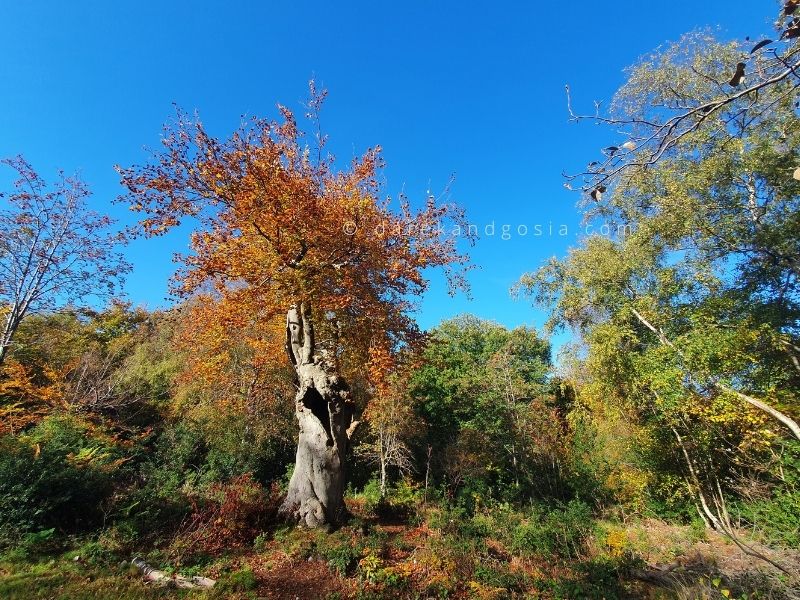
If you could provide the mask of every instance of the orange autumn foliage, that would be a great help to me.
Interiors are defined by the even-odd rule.
[[[173,411],[203,420],[209,416],[213,422],[224,414],[238,414],[257,421],[260,429],[272,436],[284,435],[288,416],[285,399],[294,392],[289,366],[284,362],[285,351],[280,343],[280,335],[285,325],[281,319],[261,320],[260,314],[251,312],[246,304],[199,295],[182,307],[180,323],[174,339],[175,348],[181,354],[183,367],[176,379],[176,394],[171,406]]]
[[[244,384],[236,373],[250,373],[254,379],[258,379],[261,373],[272,369],[284,356],[283,346],[278,343],[284,327],[282,320],[275,318],[264,318],[256,312],[251,312],[248,303],[234,301],[234,297],[216,299],[206,295],[199,295],[183,307],[183,318],[175,339],[177,348],[184,353],[186,366],[178,378],[179,385],[187,385],[193,382],[206,386],[215,385],[229,388],[232,403],[236,394],[235,388]]]
[[[50,383],[62,381],[58,374],[46,367],[44,375],[49,382],[42,384],[37,383],[30,370],[20,363],[14,360],[7,360],[0,370],[0,435],[17,432],[40,421],[63,402],[62,391],[57,383]]]
[[[379,182],[382,161],[379,148],[370,149],[346,169],[338,171],[333,157],[323,154],[325,138],[317,134],[311,150],[290,109],[280,106],[281,122],[252,118],[224,142],[210,136],[200,122],[180,113],[175,123],[165,128],[162,150],[149,165],[118,169],[128,193],[121,199],[145,216],[140,225],[145,236],[160,235],[191,217],[200,224],[191,237],[192,254],[182,257],[182,266],[175,279],[175,291],[187,297],[203,292],[214,300],[202,302],[203,322],[209,331],[196,333],[212,340],[223,327],[227,336],[238,331],[256,345],[263,344],[263,356],[272,360],[283,342],[283,321],[290,306],[303,302],[314,311],[318,344],[335,362],[343,375],[367,372],[372,385],[383,388],[397,349],[416,340],[420,334],[410,314],[413,298],[427,290],[426,268],[443,267],[452,291],[465,287],[466,256],[459,252],[453,227],[468,233],[462,210],[453,204],[439,204],[431,197],[416,211],[404,196],[395,203],[383,196]],[[312,87],[309,117],[314,121],[324,96]]]

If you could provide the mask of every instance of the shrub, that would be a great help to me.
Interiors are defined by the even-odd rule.
[[[13,541],[23,533],[55,527],[61,530],[75,531],[84,529],[100,521],[102,504],[111,494],[115,477],[120,476],[116,468],[119,464],[114,449],[90,437],[80,424],[69,419],[48,418],[24,438],[0,437],[0,540]]]
[[[285,526],[277,529],[274,534],[273,538],[277,545],[284,553],[293,558],[306,559],[314,555],[319,542],[324,543],[326,535],[322,530],[310,529],[312,530],[296,527]]]
[[[383,563],[379,557],[371,551],[368,551],[358,563],[358,571],[361,578],[366,581],[373,584],[377,582]]]
[[[376,479],[370,479],[359,494],[354,494],[354,497],[361,502],[366,513],[373,516],[376,516],[377,508],[382,499],[380,492],[380,482]]]
[[[243,475],[226,484],[213,484],[203,496],[192,497],[193,511],[180,530],[176,539],[175,548],[180,556],[202,555],[217,556],[227,550],[250,546],[262,530],[275,522],[280,501],[280,494],[275,484],[268,495],[260,484],[254,481],[250,475]]]
[[[25,534],[21,536],[13,548],[3,553],[3,559],[13,562],[25,562],[38,555],[54,553],[60,548],[59,540],[55,534],[55,528]]]
[[[595,600],[602,600],[614,598],[625,598],[629,597],[620,581],[620,572],[625,570],[625,564],[621,565],[614,561],[600,560],[595,560],[578,564],[575,573],[570,573],[563,577],[555,579],[540,579],[533,582],[537,589],[545,592],[544,597]]]
[[[406,521],[414,515],[421,500],[421,493],[418,484],[406,479],[401,480],[398,484],[389,488],[385,496],[380,495],[380,482],[376,479],[371,479],[359,494],[355,494],[353,498],[362,503],[365,512],[369,515],[385,521]]]
[[[84,544],[72,553],[76,557],[80,557],[81,561],[85,562],[92,565],[108,565],[113,563],[119,559],[118,555],[99,541],[91,541]]]
[[[348,576],[354,573],[361,559],[365,552],[365,546],[352,540],[343,532],[336,532],[338,533],[319,538],[316,549],[320,557],[327,562],[328,566],[334,570],[341,576]]]
[[[189,498],[180,490],[169,491],[158,487],[148,482],[144,487],[136,488],[117,506],[118,528],[121,535],[131,541],[155,543],[161,539],[169,538],[190,513],[192,508]]]
[[[516,550],[524,554],[539,554],[543,555],[554,554],[564,557],[577,557],[585,541],[593,533],[592,515],[589,506],[578,500],[573,500],[561,508],[549,510],[538,509],[533,511],[529,519],[518,528],[514,535],[513,545]]]
[[[427,519],[429,527],[433,529],[437,529],[449,533],[455,533],[459,530],[460,524],[468,519],[465,509],[458,507],[451,507],[443,506],[429,511]]]
[[[389,597],[396,597],[396,593],[409,588],[411,584],[414,565],[407,563],[401,563],[401,564],[380,569],[377,573],[376,578]]]
[[[117,517],[131,534],[139,539],[154,542],[163,537],[167,538],[173,535],[178,526],[193,509],[188,493],[200,487],[205,457],[205,451],[203,441],[197,432],[184,424],[169,424],[158,436],[154,436],[151,455],[139,465],[137,476],[139,484],[117,507]]]
[[[794,490],[786,490],[779,493],[770,498],[742,505],[741,512],[745,520],[757,527],[769,542],[777,545],[794,548],[800,548],[800,491]]]
[[[253,543],[253,547],[256,552],[263,552],[267,549],[269,541],[269,535],[265,533],[260,533],[255,539]]]

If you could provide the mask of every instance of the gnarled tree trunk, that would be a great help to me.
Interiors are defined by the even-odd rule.
[[[296,371],[298,389],[295,399],[295,406],[299,427],[299,435],[295,467],[281,512],[285,517],[308,527],[340,524],[346,515],[343,497],[345,483],[345,457],[350,438],[358,424],[353,418],[354,405],[347,386],[325,354],[316,350],[314,343],[314,330],[311,316],[306,306],[302,303],[299,310],[294,306],[287,313],[287,351]]]

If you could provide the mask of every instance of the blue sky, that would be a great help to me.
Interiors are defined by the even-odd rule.
[[[402,188],[413,199],[441,190],[455,173],[452,198],[467,207],[469,219],[483,229],[494,222],[495,236],[483,236],[471,253],[477,268],[470,275],[474,299],[447,297],[443,280],[437,277],[420,307],[419,322],[425,328],[465,311],[509,325],[542,325],[546,315],[524,302],[512,300],[508,290],[520,275],[579,242],[578,196],[563,189],[562,171],[576,170],[595,158],[597,149],[612,142],[593,125],[568,123],[563,86],[570,83],[575,106],[590,110],[594,99],[608,99],[623,81],[623,68],[665,41],[702,26],[719,26],[722,38],[767,35],[778,8],[776,2],[684,1],[649,3],[640,1],[547,3],[543,2],[216,2],[194,1],[84,2],[0,0],[0,157],[22,153],[43,176],[51,178],[57,168],[80,173],[94,191],[93,206],[129,224],[134,218],[124,207],[110,203],[121,191],[113,166],[146,161],[144,146],[157,147],[161,126],[173,113],[172,103],[197,111],[211,132],[224,137],[236,127],[242,114],[274,116],[277,101],[300,111],[311,76],[330,91],[322,119],[336,157],[344,161],[376,144],[384,147],[387,192],[395,196]],[[186,230],[162,238],[134,242],[126,251],[135,268],[125,290],[131,301],[151,307],[164,306],[174,251],[186,251]],[[568,236],[547,235],[550,226],[568,226]],[[502,225],[510,225],[511,240],[501,240]],[[536,224],[542,226],[543,236],[533,236]]]

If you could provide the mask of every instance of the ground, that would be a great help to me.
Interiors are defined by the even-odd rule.
[[[259,537],[251,547],[211,561],[180,566],[177,571],[188,574],[202,573],[219,581],[212,591],[186,591],[145,583],[136,569],[116,557],[105,555],[94,542],[56,554],[38,554],[35,550],[6,552],[0,559],[0,599],[15,600],[40,598],[49,600],[185,598],[198,599],[226,598],[291,600],[407,598],[568,598],[783,598],[786,590],[777,571],[746,554],[725,537],[690,526],[675,526],[651,519],[626,523],[597,522],[591,538],[572,556],[544,556],[520,550],[501,529],[469,529],[467,522],[459,523],[438,513],[400,523],[360,517],[334,533],[287,528]]]

